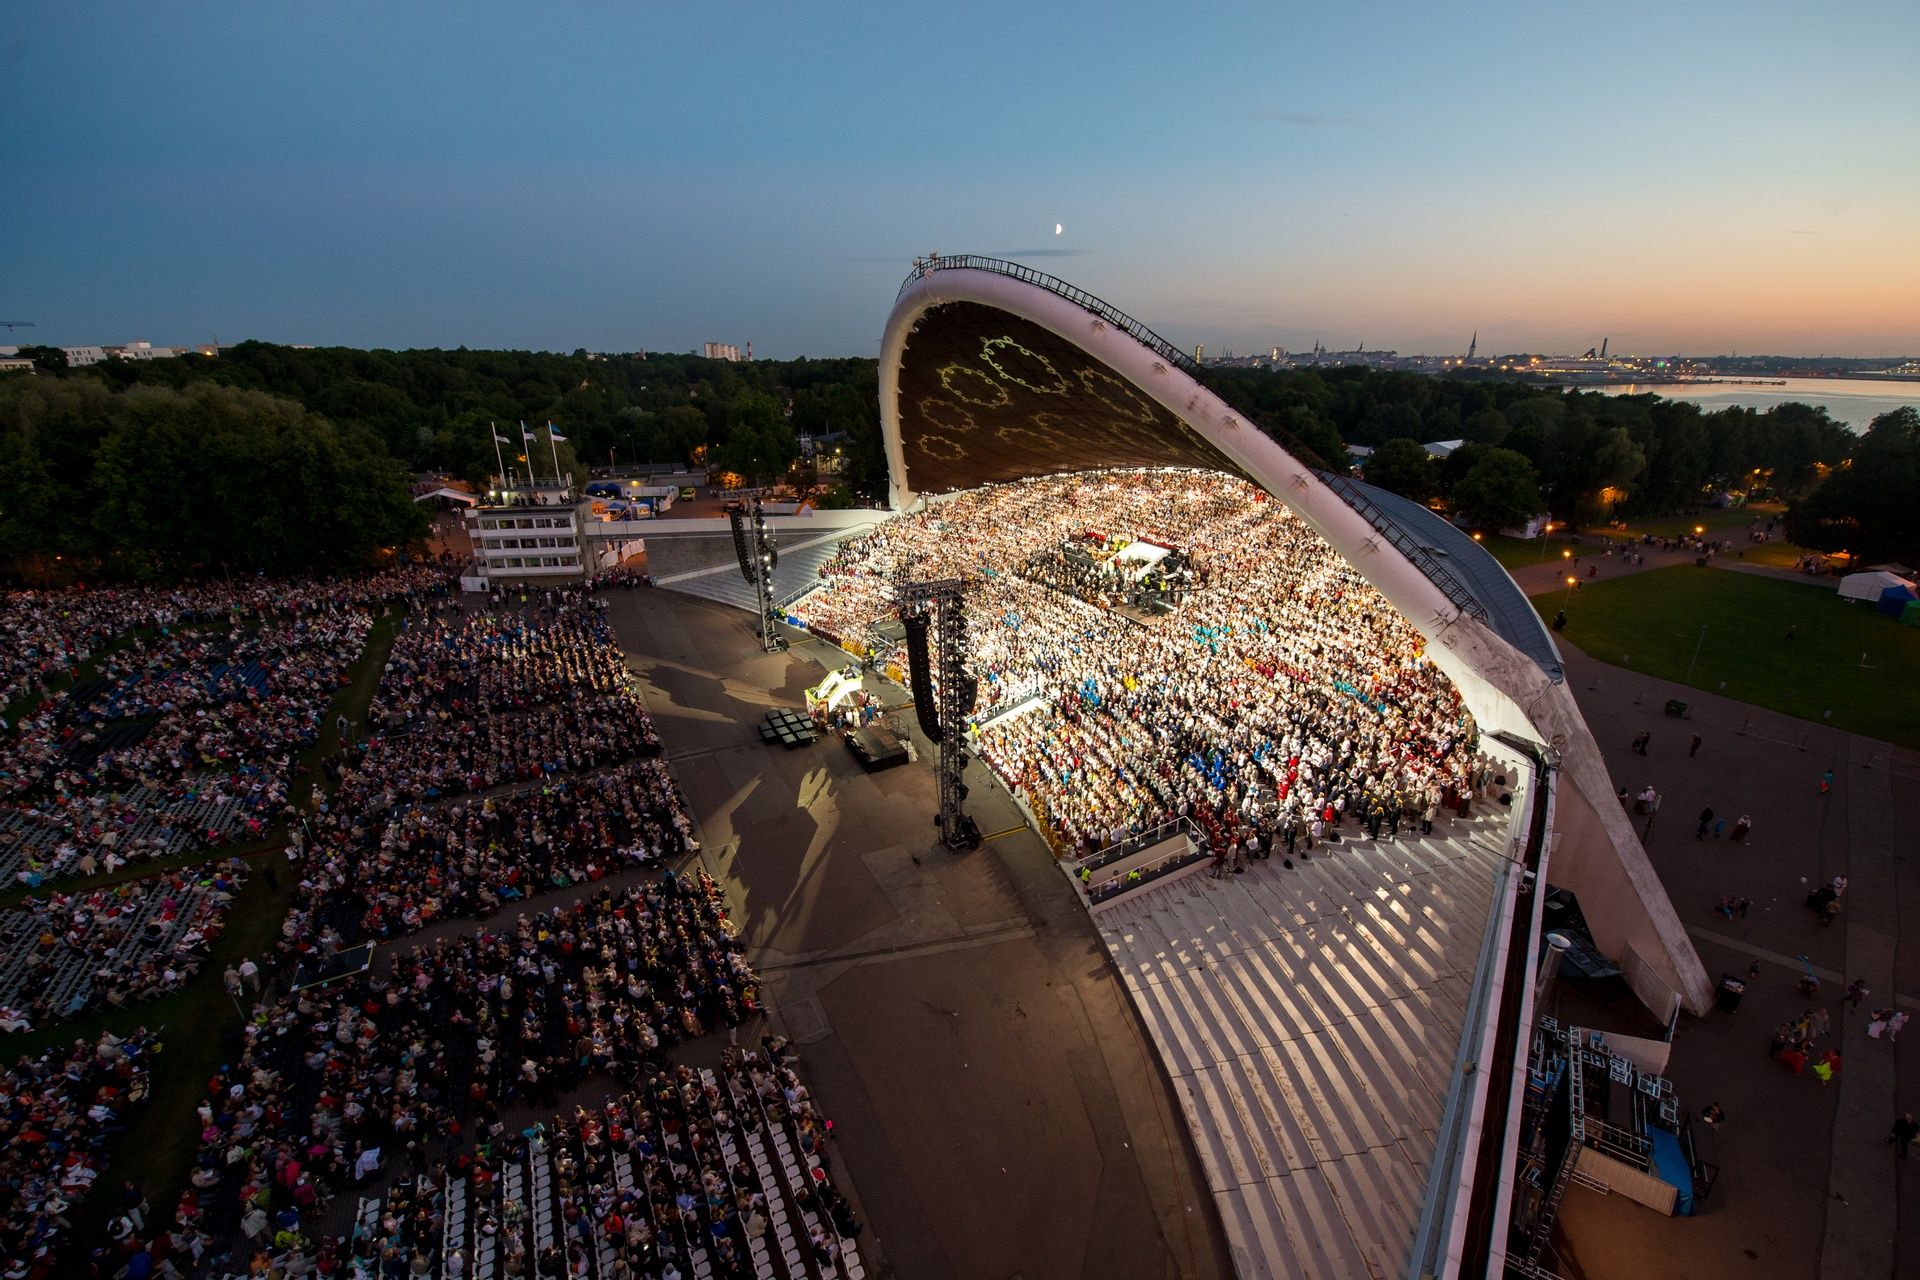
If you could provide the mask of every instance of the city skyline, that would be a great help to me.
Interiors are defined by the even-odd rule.
[[[1848,29],[1819,27],[1784,5],[1565,13],[1502,5],[1440,15],[1416,6],[1285,14],[1233,5],[1171,23],[1164,8],[977,9],[959,26],[948,10],[846,5],[825,16],[768,11],[347,5],[289,11],[207,4],[186,12],[28,6],[7,36],[0,113],[15,197],[0,208],[0,232],[15,249],[0,315],[38,322],[5,340],[62,344],[262,340],[329,345],[683,351],[719,339],[773,358],[875,354],[887,307],[913,256],[935,250],[1013,257],[1102,296],[1186,348],[1462,351],[1476,328],[1485,352],[1580,352],[1608,337],[1617,353],[1903,356],[1920,350],[1920,250],[1904,225],[1920,176],[1886,161],[1880,126],[1920,114],[1920,92],[1904,74],[1894,5],[1859,6]]]

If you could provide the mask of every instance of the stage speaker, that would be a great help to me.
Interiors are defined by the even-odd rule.
[[[754,563],[754,557],[749,547],[749,533],[746,514],[738,509],[728,513],[731,525],[739,567],[744,580],[750,584],[756,584],[757,578]]]
[[[931,619],[928,614],[922,613],[910,616],[904,620],[906,646],[908,652],[910,687],[914,698],[918,722],[928,738],[936,744],[941,741],[941,730],[931,677],[928,633]]]

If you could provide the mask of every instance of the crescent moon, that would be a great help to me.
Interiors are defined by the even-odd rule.
[[[1055,236],[1061,235],[1063,231],[1063,227],[1061,223],[1056,223],[1055,232]]]

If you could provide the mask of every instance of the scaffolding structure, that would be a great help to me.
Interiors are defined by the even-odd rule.
[[[957,850],[978,848],[982,838],[977,824],[961,807],[968,793],[962,777],[969,761],[966,725],[977,695],[977,682],[966,670],[968,631],[961,578],[916,582],[902,580],[897,587],[897,603],[902,623],[908,624],[910,636],[922,627],[931,635],[930,682],[916,678],[914,691],[921,727],[937,745],[938,812],[935,819],[946,847]]]
[[[761,648],[768,653],[786,650],[788,643],[778,634],[777,625],[781,616],[773,604],[772,573],[777,564],[777,540],[768,530],[761,500],[757,495],[752,498],[750,510],[732,510],[729,514],[739,565],[744,579],[755,588]]]

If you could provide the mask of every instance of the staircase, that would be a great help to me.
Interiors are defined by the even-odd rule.
[[[1488,910],[1508,820],[1503,814],[1438,825],[1433,835],[1323,845],[1289,871],[1277,857],[1220,880],[1203,876],[1127,894],[1094,920],[1175,1085],[1242,1277],[1381,1277],[1406,1271]]]
[[[656,586],[730,605],[752,613],[758,609],[754,587],[741,576],[731,535],[723,537],[677,537],[648,539],[648,565]],[[840,529],[802,538],[787,533],[794,541],[782,543],[773,575],[773,597],[777,605],[787,603],[818,583],[819,570],[845,539],[865,531],[857,529]]]

